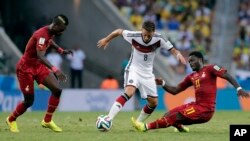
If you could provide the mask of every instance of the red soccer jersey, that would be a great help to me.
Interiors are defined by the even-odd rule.
[[[200,105],[205,106],[212,110],[214,110],[216,101],[216,89],[217,91],[216,84],[216,80],[217,76],[220,77],[227,71],[226,69],[218,67],[217,65],[208,65],[206,66],[205,66],[200,70],[189,75],[179,84],[179,86],[185,89],[188,87],[193,85],[195,89],[195,93],[196,103]]]
[[[48,50],[46,49],[50,46],[51,42],[50,42],[54,35],[50,34],[49,31],[48,26],[45,26],[41,28],[34,32],[32,36],[29,40],[26,46],[25,52],[23,58],[23,59],[31,61],[36,61],[38,59],[37,54],[37,49],[42,50]]]

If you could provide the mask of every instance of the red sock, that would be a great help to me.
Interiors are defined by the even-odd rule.
[[[150,107],[149,105],[145,105],[143,109],[144,112],[148,114],[150,114],[154,111],[156,107]]]
[[[116,102],[120,103],[123,107],[124,105],[129,99],[129,98],[126,94],[124,95],[119,96],[116,100]]]
[[[49,99],[48,106],[48,108],[45,116],[44,119],[45,122],[50,122],[52,118],[52,116],[58,105],[60,100],[60,98],[56,97],[52,95],[51,95]]]
[[[18,117],[24,113],[27,109],[23,103],[24,102],[20,102],[17,106],[15,110],[16,111],[13,111],[11,115],[9,117],[9,121],[11,122],[16,120],[17,118]]]
[[[165,117],[162,118],[157,120],[153,122],[147,124],[147,129],[152,129],[165,128],[169,126],[170,126],[170,125],[167,120],[167,118],[163,118]]]
[[[177,112],[173,112],[175,113],[170,113],[160,119],[157,120],[153,122],[147,124],[147,128],[150,129],[166,128],[175,124],[177,120]]]

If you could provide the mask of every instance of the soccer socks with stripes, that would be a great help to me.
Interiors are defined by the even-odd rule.
[[[176,124],[177,120],[177,112],[173,112],[175,113],[171,113],[153,122],[149,123],[146,124],[146,126],[148,130],[153,129],[163,128],[167,128],[168,127]]]
[[[172,125],[168,122],[168,118],[164,117],[162,118],[150,123],[147,123],[146,126],[148,130],[152,129],[165,128],[170,126]]]
[[[60,100],[60,98],[56,97],[52,95],[51,95],[49,99],[48,106],[48,108],[45,116],[44,119],[45,122],[50,122],[52,118],[52,116],[58,105]]]
[[[145,105],[143,109],[141,111],[139,117],[138,115],[137,121],[142,122],[144,122],[151,114],[151,113],[155,110],[156,106],[155,107],[151,107],[147,104],[148,105]]]
[[[9,121],[11,122],[16,120],[17,118],[18,117],[24,113],[27,109],[23,102],[20,102],[17,106],[15,110],[16,111],[12,111],[14,112],[9,116]]]
[[[108,115],[110,118],[111,119],[113,119],[120,111],[124,105],[129,99],[130,98],[125,92],[124,95],[119,96],[114,103],[111,108]]]

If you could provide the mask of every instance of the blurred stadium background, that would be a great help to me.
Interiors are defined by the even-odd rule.
[[[250,90],[250,70],[249,57],[250,53],[249,49],[250,45],[250,4],[249,0],[35,0],[24,0],[20,1],[16,0],[0,0],[0,111],[11,111],[22,98],[15,75],[15,66],[18,60],[24,51],[26,43],[33,31],[44,25],[48,24],[53,17],[58,14],[65,14],[69,19],[70,23],[68,29],[61,37],[56,39],[60,45],[66,48],[71,48],[76,45],[80,46],[82,50],[86,53],[87,58],[85,62],[84,77],[84,86],[80,89],[71,89],[69,83],[62,83],[64,88],[62,100],[59,109],[61,111],[107,111],[116,97],[123,92],[122,87],[122,82],[124,62],[130,53],[130,49],[129,44],[120,38],[113,41],[105,51],[96,47],[96,42],[116,28],[122,28],[132,30],[138,30],[144,20],[153,20],[157,26],[157,31],[162,33],[187,57],[188,53],[193,50],[198,50],[203,52],[208,63],[214,63],[226,67],[231,74],[235,77],[245,89]],[[177,84],[187,74],[191,72],[190,67],[180,64],[165,50],[159,50],[154,64],[156,76],[161,76],[171,84]],[[218,84],[217,109],[226,110],[241,110],[250,111],[250,100],[237,99],[236,92],[228,83],[218,78]],[[192,101],[194,97],[192,93],[193,89],[189,89],[179,96],[173,97],[164,92],[159,86],[159,92],[160,102],[157,110],[164,110],[169,109],[177,105]],[[48,95],[49,91],[36,86],[36,101],[34,105],[31,109],[33,111],[46,109]],[[114,90],[106,90],[100,89],[100,84],[105,77],[111,74],[120,82],[120,89]],[[134,97],[126,106],[124,110],[132,111],[138,109],[145,102]],[[62,68],[69,75],[69,61],[64,57]]]

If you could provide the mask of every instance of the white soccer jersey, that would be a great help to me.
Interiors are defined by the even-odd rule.
[[[170,49],[174,46],[170,43],[170,41],[164,39],[159,33],[155,33],[150,42],[146,43],[143,41],[141,33],[143,32],[139,31],[133,31],[123,30],[122,34],[124,39],[129,42],[132,46],[132,51],[130,59],[127,65],[125,70],[132,70],[136,71],[141,74],[143,74],[145,77],[150,76],[148,77],[152,76],[153,68],[153,63],[155,56],[157,47],[158,48],[163,47],[169,50]]]

